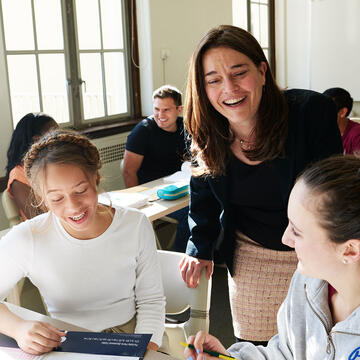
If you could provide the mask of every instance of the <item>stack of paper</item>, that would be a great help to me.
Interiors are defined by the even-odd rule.
[[[114,191],[110,192],[99,194],[98,201],[105,205],[110,205],[110,200],[113,205],[124,207],[140,208],[146,204],[150,196],[140,193],[135,193]]]
[[[173,174],[166,177],[164,177],[164,182],[168,183],[179,182],[184,182],[188,184],[190,183],[191,174],[191,170],[190,166],[191,166],[190,162],[185,162],[182,164],[181,171],[178,171]]]

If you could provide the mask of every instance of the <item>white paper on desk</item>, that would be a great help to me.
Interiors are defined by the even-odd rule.
[[[88,354],[81,353],[59,352],[51,352],[41,357],[41,360],[121,360],[139,360],[139,358],[137,357],[120,356],[110,355]]]
[[[118,356],[112,355],[86,354],[81,353],[59,352],[52,352],[37,356],[25,353],[25,352],[18,348],[10,348],[0,347],[0,359],[3,360],[121,360],[139,360],[139,357]]]
[[[189,162],[184,162],[181,167],[181,171],[178,171],[173,174],[168,176],[163,179],[165,183],[170,183],[182,181],[183,182],[190,183],[191,171],[191,167],[190,169],[191,163]]]
[[[0,359],[3,360],[40,360],[44,358],[43,356],[38,356],[25,353],[25,352],[18,348],[2,347],[0,347]]]
[[[111,192],[106,192],[108,193],[99,194],[98,199],[99,202],[106,205],[110,205],[110,198],[112,204],[117,206],[126,207],[139,208],[145,205],[149,199],[149,195],[139,193]]]

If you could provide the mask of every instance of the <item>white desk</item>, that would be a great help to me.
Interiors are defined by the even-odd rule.
[[[47,322],[58,328],[62,330],[75,331],[87,331],[89,330],[67,323],[36,312],[23,308],[7,302],[2,302],[15,314],[20,317],[26,320],[34,320],[38,321]],[[176,359],[165,354],[147,349],[144,359],[147,360],[176,360]]]
[[[150,201],[144,206],[138,209],[141,211],[148,217],[151,222],[171,213],[180,209],[184,208],[189,205],[189,201],[190,197],[189,194],[183,197],[175,200],[165,200],[157,198],[156,193],[158,189],[167,185],[170,185],[170,183],[166,183],[162,178],[141,185],[121,190],[118,190],[118,192],[123,193],[138,193],[148,195],[150,196]],[[156,198],[158,200],[151,201],[151,197]]]

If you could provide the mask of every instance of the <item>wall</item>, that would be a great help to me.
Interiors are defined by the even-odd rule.
[[[360,101],[360,87],[359,83],[360,77],[358,72],[360,53],[360,40],[359,42],[360,28],[359,18],[360,12],[360,0],[343,0],[340,7],[338,0],[313,0],[311,3],[311,37],[310,45],[311,57],[311,87],[319,91],[323,91],[330,87],[339,86],[346,88],[351,94],[354,99]]]
[[[165,83],[172,84],[184,92],[189,60],[194,48],[202,36],[212,27],[222,24],[232,24],[232,0],[137,0],[138,20],[138,31],[140,39],[141,73],[141,84],[143,88],[142,95],[143,115],[152,114],[151,92]],[[168,50],[168,57],[163,63],[161,56],[161,49]],[[147,36],[150,40],[150,44],[142,41]],[[148,19],[145,15],[148,10]]]
[[[9,145],[12,132],[13,128],[11,117],[10,98],[9,100],[8,81],[6,72],[4,50],[4,45],[3,41],[0,41],[0,107],[1,111],[0,126],[1,130],[0,141],[0,176],[5,176],[5,167],[7,163],[6,157],[6,153]],[[0,25],[0,39],[3,39],[2,27]]]
[[[311,15],[312,3],[319,0],[275,0],[275,26],[276,42],[277,80],[280,86],[284,88],[307,88],[319,91],[324,91],[326,86],[319,87],[313,80],[311,74],[315,62],[322,62],[324,67],[329,63],[323,58],[319,59],[312,48],[314,40],[312,34],[320,32],[316,27],[316,22],[311,21]],[[331,36],[331,43],[336,44],[341,44],[341,37],[337,38],[335,33],[330,34],[324,31],[322,35],[324,38],[324,42],[329,42],[328,36]],[[329,83],[329,87],[336,86],[330,79],[331,73],[341,72],[341,67],[328,69]],[[353,117],[360,117],[360,101],[354,102]],[[327,4],[324,0],[321,0],[324,10],[328,9]],[[356,11],[358,5],[353,1],[353,11]],[[351,53],[351,49],[343,49],[343,53]],[[350,66],[348,63],[344,63],[342,67]],[[348,5],[351,2],[346,0]],[[343,86],[339,83],[337,86]],[[354,69],[354,77],[356,72]]]
[[[309,40],[310,34],[308,33],[309,25],[309,1],[305,0],[275,0],[275,17],[276,67],[277,79],[280,86],[285,87],[309,88],[310,83],[309,72]]]

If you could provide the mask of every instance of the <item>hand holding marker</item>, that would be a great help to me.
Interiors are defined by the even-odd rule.
[[[216,357],[227,360],[235,360],[237,359],[230,356],[213,351],[207,350],[204,349],[203,352],[210,355],[214,357]],[[187,347],[193,350],[196,350],[194,346],[192,344],[184,343],[186,342],[181,342],[180,344],[185,347]]]

